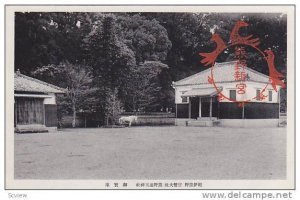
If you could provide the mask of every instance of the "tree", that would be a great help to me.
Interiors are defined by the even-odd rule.
[[[209,41],[210,37],[209,29],[210,25],[209,20],[210,14],[206,13],[144,13],[142,14],[148,18],[146,19],[155,19],[167,30],[167,34],[169,39],[172,43],[172,47],[168,53],[165,62],[170,68],[169,72],[173,80],[178,80],[194,73],[197,71],[201,71],[200,58],[197,51],[200,47],[204,48]]]
[[[116,16],[117,28],[118,37],[122,39],[127,46],[134,52],[137,64],[145,62],[146,60],[155,61],[163,61],[166,59],[168,51],[171,49],[172,44],[168,37],[167,30],[155,19],[150,20],[140,14],[133,13],[135,14],[125,14]]]
[[[142,64],[138,66],[132,68],[130,72],[130,79],[126,85],[127,96],[126,101],[127,105],[127,109],[135,111],[147,111],[145,110],[151,111],[155,110],[160,104],[159,99],[159,94],[161,89],[158,77],[162,70],[168,68],[168,66],[160,62],[156,61],[147,61]]]
[[[58,105],[63,105],[64,110],[60,112],[66,112],[71,111],[73,119],[72,122],[72,126],[76,128],[76,115],[79,110],[90,111],[95,110],[97,100],[96,102],[95,94],[98,89],[92,86],[93,76],[92,78],[91,72],[88,66],[83,65],[79,64],[72,64],[68,62],[64,62],[57,65],[50,65],[39,68],[32,73],[33,75],[56,85],[66,88],[66,96],[58,98]]]
[[[96,23],[93,30],[91,32],[84,40],[85,42],[84,46],[86,59],[92,68],[93,66],[93,71],[95,79],[95,83],[100,87],[104,85],[110,88],[118,88],[122,84],[120,80],[128,70],[130,66],[135,65],[135,56],[131,49],[130,49],[117,37],[115,20],[115,16],[111,14],[107,14],[100,18],[101,20],[94,22]]]
[[[100,118],[99,120],[106,124],[106,120],[104,116],[106,116],[106,108],[107,104],[106,102],[108,93],[106,89],[118,88],[118,90],[122,92],[124,83],[127,81],[127,77],[131,67],[136,65],[135,55],[134,52],[125,45],[122,40],[119,39],[116,30],[115,15],[111,14],[101,14],[94,23],[93,27],[94,27],[90,33],[84,40],[85,57],[90,66],[92,66],[92,69],[94,77],[93,83],[99,90],[96,96],[98,102],[97,113]]]
[[[122,104],[118,97],[118,90],[115,88],[114,90],[108,89],[107,91],[106,102],[105,114],[106,120],[106,125],[110,125],[109,124],[110,121],[112,125],[114,125],[119,117],[122,111]]]
[[[31,72],[40,67],[51,64],[57,65],[66,59],[72,63],[81,63],[83,54],[81,46],[83,38],[90,32],[93,15],[93,13],[81,13],[59,12],[24,12],[26,13],[16,12],[15,17],[15,68],[20,70],[24,73],[29,75]]]

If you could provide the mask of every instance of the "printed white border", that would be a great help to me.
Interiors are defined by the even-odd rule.
[[[185,182],[185,180],[105,180],[14,180],[14,128],[13,124],[14,118],[13,113],[14,73],[14,12],[63,12],[67,11],[78,12],[211,12],[238,13],[242,12],[253,13],[265,12],[287,13],[287,79],[288,77],[287,86],[288,90],[287,105],[287,122],[287,180],[186,180],[186,182],[201,182],[204,186],[200,189],[292,189],[295,187],[294,182],[294,162],[294,136],[295,132],[294,128],[295,98],[295,65],[294,32],[295,26],[294,17],[295,7],[291,5],[289,6],[280,5],[276,6],[235,6],[231,5],[213,6],[197,6],[193,5],[189,6],[100,6],[50,6],[46,5],[40,6],[18,5],[7,5],[5,8],[5,21],[6,47],[5,51],[6,55],[5,59],[6,79],[6,114],[5,112],[6,123],[6,175],[5,189],[107,189],[104,184],[107,182],[128,182],[128,187],[123,189],[171,189],[169,188],[136,188],[134,183],[141,182]],[[190,188],[177,188],[180,189],[192,189]]]

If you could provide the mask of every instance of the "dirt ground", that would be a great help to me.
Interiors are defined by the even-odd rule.
[[[284,179],[286,175],[286,128],[280,128],[232,128],[210,127],[181,127],[172,126],[168,127],[147,127],[113,128],[73,129],[66,129],[53,133],[23,134],[15,134],[15,179],[160,179],[164,180],[169,179],[200,179],[204,180],[213,179],[221,180],[228,179]]]

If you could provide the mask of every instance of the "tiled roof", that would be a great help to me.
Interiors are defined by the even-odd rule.
[[[14,89],[15,91],[30,92],[34,92],[53,93],[65,93],[64,89],[58,87],[40,80],[24,75],[18,72],[14,74]]]
[[[231,62],[216,63],[214,67],[213,68],[213,78],[216,83],[227,82],[231,82],[235,81],[235,79],[234,75],[236,71],[235,69],[236,63],[238,61],[229,61]],[[209,68],[205,70],[193,75],[180,80],[173,83],[174,86],[183,85],[208,84],[208,76],[211,76],[211,68]],[[242,68],[241,66],[240,72],[244,71],[247,75],[247,77],[246,81],[251,81],[256,82],[267,83],[269,82],[269,78],[268,76],[247,67]]]

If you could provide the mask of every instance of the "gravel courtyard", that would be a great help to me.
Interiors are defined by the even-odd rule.
[[[203,179],[284,179],[286,175],[286,128],[232,128],[210,127],[181,127],[171,126],[169,127],[146,127],[116,128],[66,129],[53,133],[23,134],[15,134],[15,179]]]

